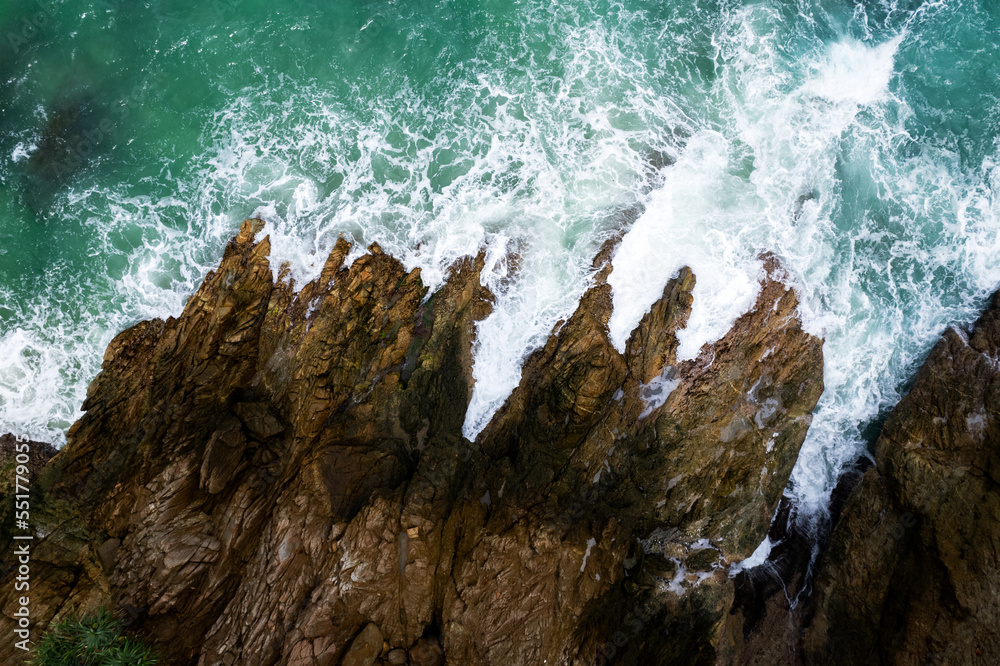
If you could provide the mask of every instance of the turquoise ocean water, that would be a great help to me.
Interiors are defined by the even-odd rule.
[[[365,245],[376,240],[435,285],[455,258],[488,248],[487,284],[499,295],[497,311],[481,325],[466,435],[475,436],[516,383],[522,360],[574,306],[588,283],[590,260],[602,241],[620,229],[628,231],[614,260],[612,336],[620,344],[678,267],[689,263],[699,278],[691,323],[681,337],[681,355],[692,357],[754,301],[761,250],[776,252],[802,296],[802,315],[809,329],[825,337],[826,389],[793,477],[792,490],[802,507],[821,507],[840,467],[863,451],[877,417],[892,405],[937,336],[950,323],[969,323],[1000,278],[1000,0],[731,2],[704,0],[646,2],[249,0],[9,1],[0,4],[0,428],[60,444],[115,333],[142,319],[177,315],[245,216],[266,218],[276,261],[289,261],[299,282],[315,275],[339,234]],[[512,249],[522,258],[516,273],[504,260]]]

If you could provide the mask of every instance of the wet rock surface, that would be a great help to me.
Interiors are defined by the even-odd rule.
[[[992,304],[969,333],[953,327],[945,332],[918,373],[913,388],[888,417],[875,448],[876,468],[870,469],[852,495],[816,580],[815,618],[804,640],[804,654],[814,662],[905,664],[1000,664],[1000,642],[996,629],[1000,620],[1000,529],[1000,449],[1000,363],[1000,296],[994,296]]]
[[[676,334],[689,316],[695,277],[685,268],[670,282],[620,353],[609,341],[611,242],[596,259],[594,281],[574,312],[524,364],[521,383],[474,443],[461,436],[471,389],[476,324],[491,311],[492,295],[480,285],[483,256],[458,262],[442,288],[430,295],[418,275],[374,246],[348,267],[349,243],[339,240],[318,279],[298,289],[280,267],[274,279],[260,220],[248,220],[180,317],[141,323],[115,337],[66,446],[37,478],[33,593],[36,634],[56,618],[107,604],[176,664],[478,664],[713,663],[729,659],[735,648],[727,620],[736,593],[728,566],[748,556],[766,535],[822,390],[822,342],[801,330],[795,293],[784,286],[776,259],[765,257],[757,303],[724,337],[687,362],[676,359]],[[15,600],[6,583],[0,597],[7,618]],[[11,645],[0,643],[0,660],[15,659]]]
[[[843,502],[843,510],[811,573],[809,594],[796,596],[802,577],[767,575],[764,566],[741,582],[750,592],[734,609],[732,624],[741,624],[742,632],[733,631],[740,644],[735,664],[1000,664],[1000,645],[996,631],[1000,610],[1000,529],[1000,489],[997,472],[1000,467],[1000,411],[1000,296],[994,296],[992,304],[970,331],[949,328],[929,354],[910,391],[887,417],[874,450],[874,464],[855,470],[858,481]],[[780,554],[769,563],[771,574],[780,573]]]

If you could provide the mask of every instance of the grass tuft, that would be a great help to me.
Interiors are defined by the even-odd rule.
[[[58,622],[45,633],[38,644],[32,666],[154,666],[160,662],[154,651],[136,638],[127,635],[120,621],[104,608],[95,614]]]

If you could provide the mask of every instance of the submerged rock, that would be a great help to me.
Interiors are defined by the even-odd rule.
[[[521,383],[474,443],[461,436],[471,389],[476,323],[491,311],[492,295],[479,283],[484,256],[458,261],[442,288],[429,296],[417,270],[409,271],[375,245],[348,267],[349,243],[339,240],[318,279],[297,290],[282,268],[274,281],[260,220],[248,220],[180,317],[141,323],[115,337],[66,446],[38,479],[32,613],[37,633],[54,619],[103,604],[114,607],[174,664],[316,664],[361,663],[484,664],[712,663],[731,652],[725,621],[735,593],[728,566],[750,555],[766,533],[822,390],[822,342],[801,330],[795,293],[780,283],[777,260],[766,256],[757,303],[726,335],[691,361],[678,361],[676,334],[689,317],[695,278],[686,268],[670,281],[620,354],[609,341],[611,243],[597,256],[594,283],[573,313],[524,364]],[[6,611],[14,604],[10,585],[4,585],[0,600]],[[0,643],[0,659],[13,659],[12,645]]]
[[[26,203],[37,215],[45,212],[56,194],[67,186],[96,153],[106,132],[111,130],[110,120],[102,119],[95,100],[96,94],[84,86],[70,84],[48,108],[46,121],[37,138],[37,144],[31,152],[26,164],[24,180]]]

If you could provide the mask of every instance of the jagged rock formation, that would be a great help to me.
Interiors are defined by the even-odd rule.
[[[375,246],[347,268],[348,242],[338,242],[319,278],[297,291],[283,270],[273,281],[267,239],[254,243],[263,222],[249,219],[179,318],[141,323],[115,337],[66,445],[36,482],[32,596],[36,635],[52,619],[106,604],[128,617],[130,624],[176,664],[471,664],[713,663],[736,649],[726,619],[735,591],[727,566],[749,555],[766,533],[822,390],[821,341],[801,330],[795,293],[782,285],[777,261],[767,256],[757,305],[694,361],[677,362],[675,333],[689,316],[695,277],[686,269],[670,282],[620,354],[608,340],[610,242],[595,260],[595,279],[576,310],[525,363],[521,383],[475,443],[460,435],[472,387],[471,358],[477,322],[490,312],[492,297],[480,284],[483,256],[458,262],[443,288],[429,297],[417,271],[409,272]],[[13,664],[12,646],[0,643],[0,659]],[[0,605],[12,608],[10,585],[2,586]]]
[[[816,615],[804,645],[806,655],[815,662],[902,664],[1000,664],[1000,638],[997,633],[1000,604],[1000,460],[1000,342],[1000,294],[969,333],[953,327],[945,332],[918,373],[913,388],[887,419],[875,449],[876,468],[869,470],[853,494],[834,534],[826,561],[817,578]]]
[[[779,590],[758,600],[756,621],[744,623],[746,641],[737,663],[776,664],[988,665],[1000,663],[1000,642],[996,630],[1000,613],[1000,451],[996,446],[1000,433],[1000,293],[969,333],[954,327],[945,332],[921,368],[909,393],[888,416],[875,446],[874,460],[852,491],[827,547],[817,562],[812,592],[789,614],[785,590]]]

